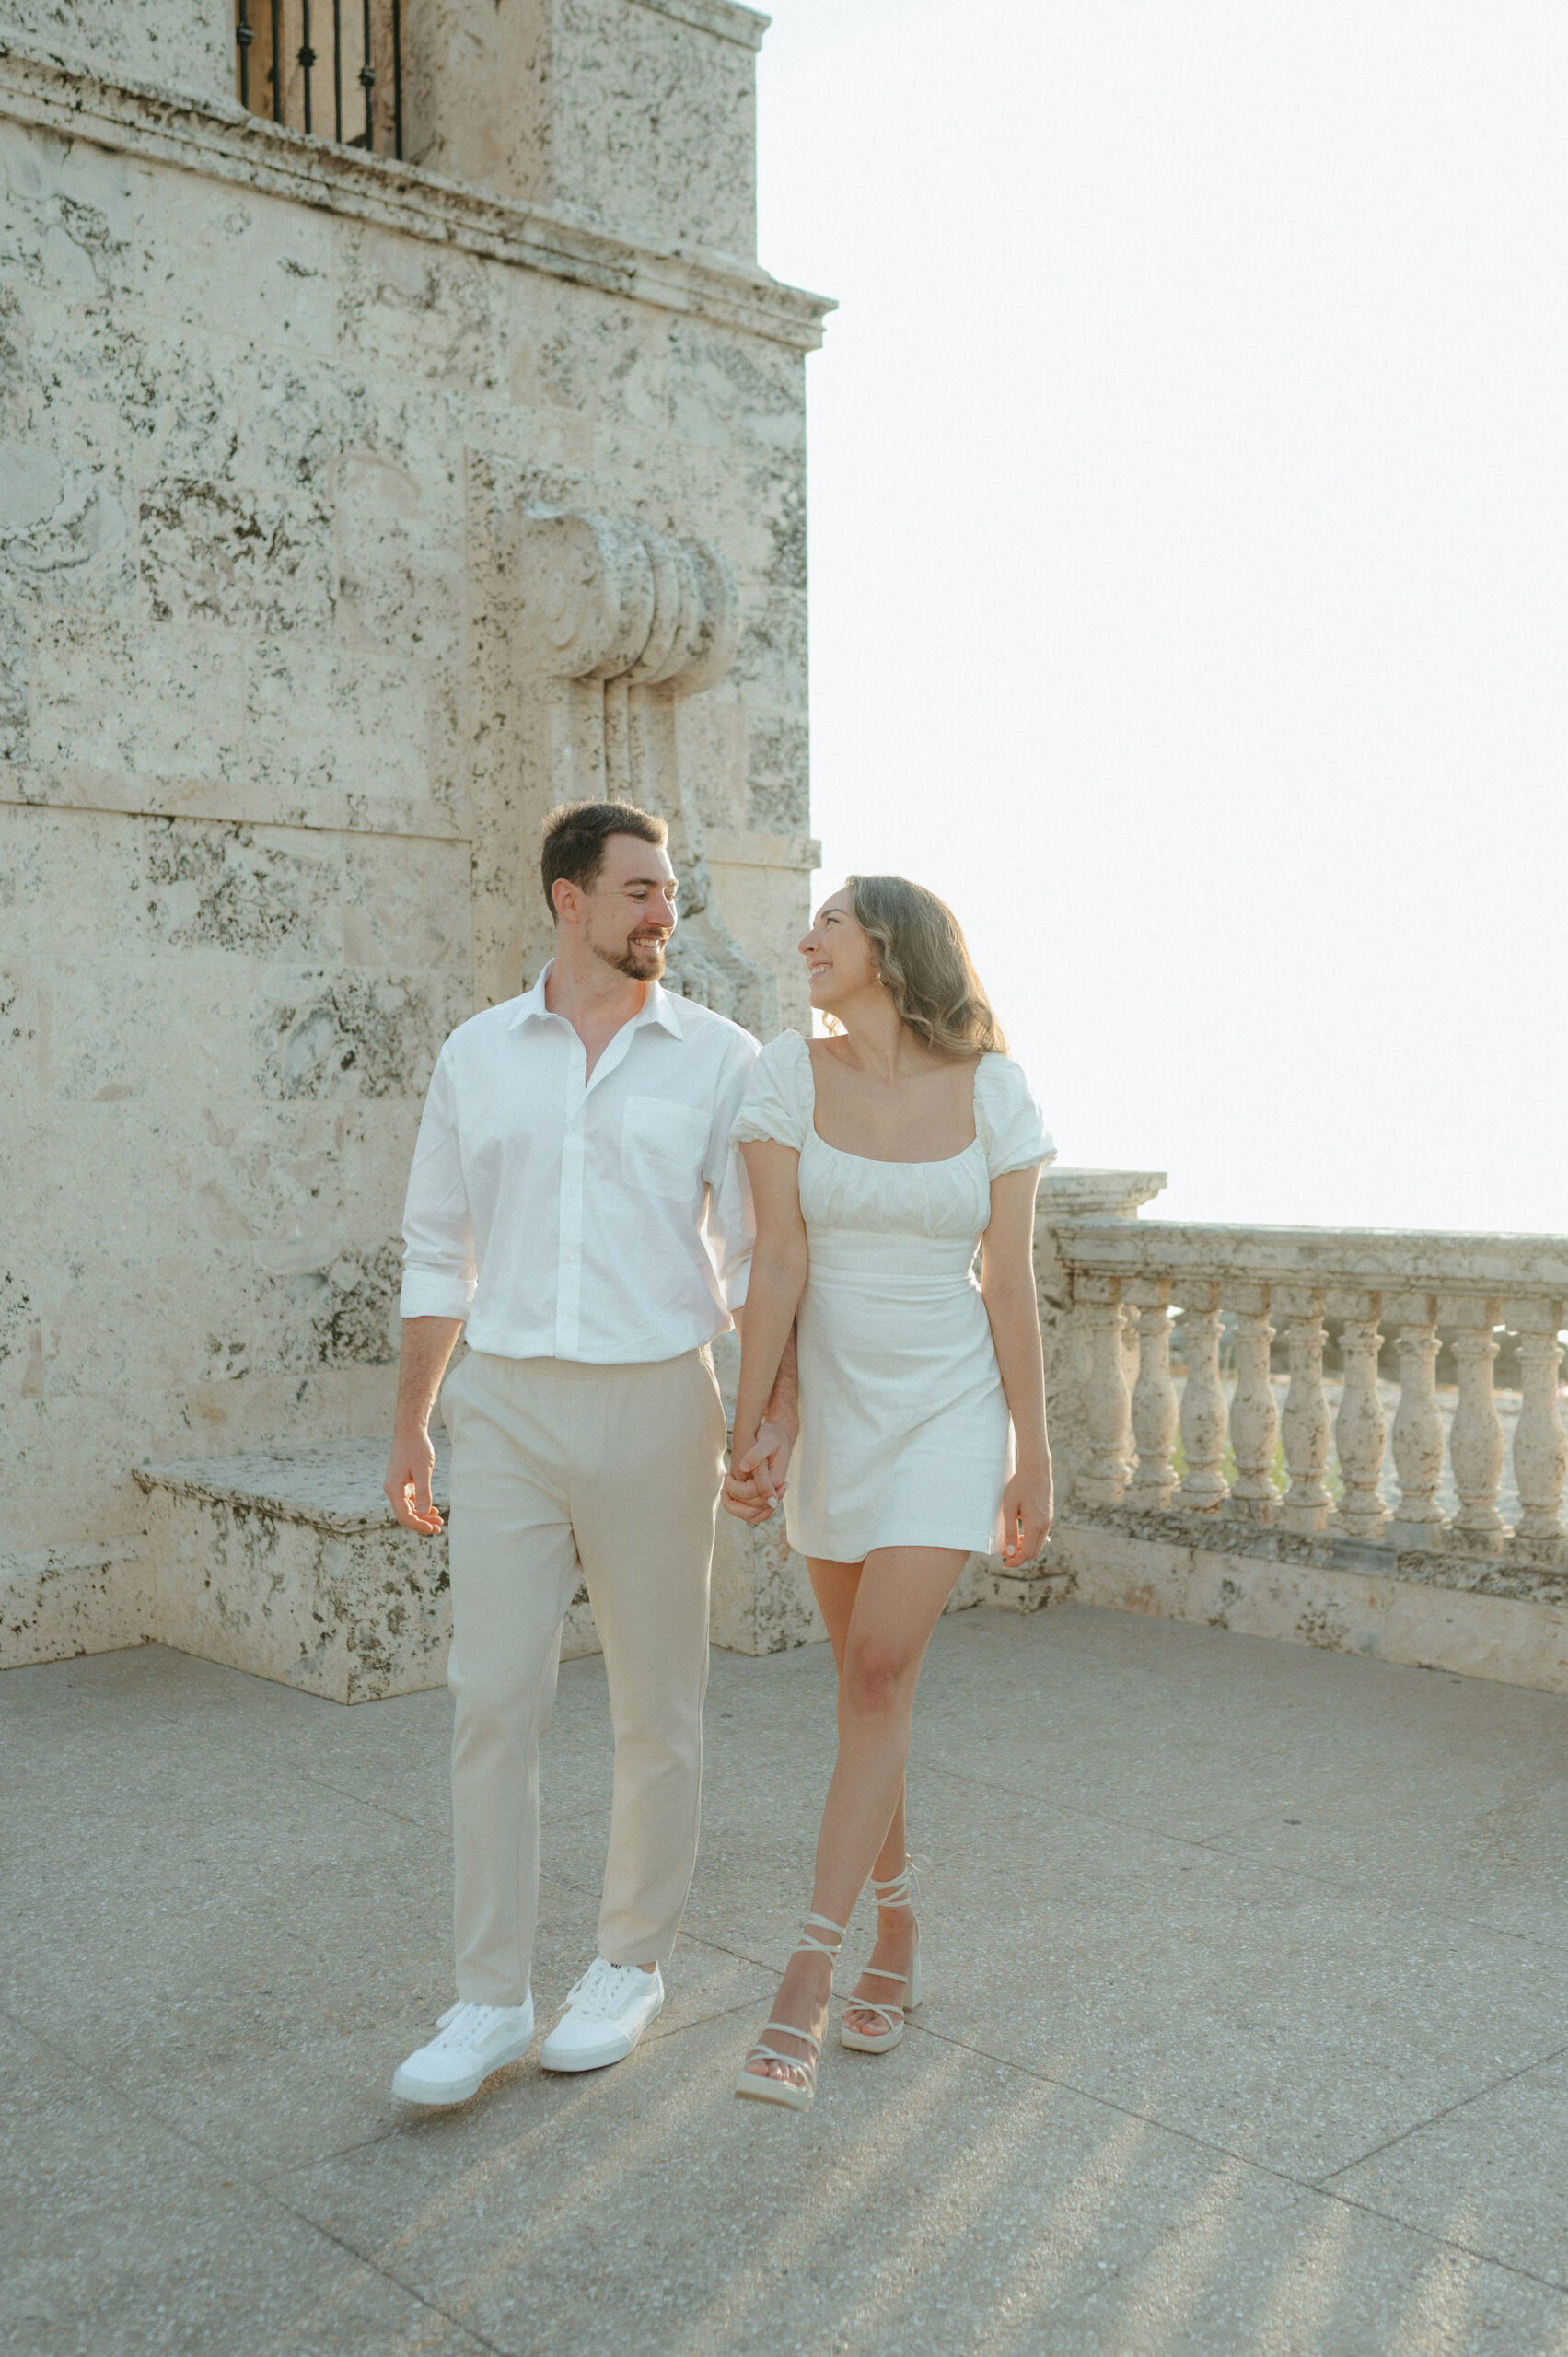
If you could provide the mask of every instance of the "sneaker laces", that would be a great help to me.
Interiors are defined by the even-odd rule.
[[[448,2050],[466,2050],[479,2044],[491,2031],[498,2018],[509,2009],[470,2003],[460,2003],[441,2017],[438,2035],[431,2043],[435,2046]]]
[[[577,2013],[591,2018],[609,2018],[621,2012],[635,1982],[651,1979],[633,1966],[617,1966],[598,1956],[568,1993],[568,2003]]]

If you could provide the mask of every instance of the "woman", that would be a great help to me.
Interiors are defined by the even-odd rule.
[[[894,2046],[921,1991],[916,1926],[907,1868],[903,1790],[913,1694],[930,1636],[970,1551],[1003,1550],[1010,1565],[1038,1554],[1051,1525],[1051,1481],[1031,1251],[1038,1168],[1053,1152],[1020,1068],[1010,1059],[953,915],[930,891],[895,877],[857,877],[825,901],[802,944],[812,1006],[834,1022],[833,1037],[810,1043],[786,1031],[761,1052],[737,1127],[758,1215],[726,1506],[748,1520],[770,1511],[784,1452],[780,1435],[761,1419],[793,1327],[798,1341],[801,1427],[785,1509],[790,1542],[804,1554],[838,1664],[840,1750],[820,1827],[811,1913],[736,2094],[804,2111],[811,2105],[838,1945],[869,1873],[878,1899],[877,1944],[843,2018],[842,2043],[871,2053]]]

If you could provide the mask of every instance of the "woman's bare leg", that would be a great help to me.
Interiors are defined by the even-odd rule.
[[[846,1640],[863,1567],[807,1558],[807,1566],[813,1590],[828,1632],[838,1672],[842,1678]],[[874,1879],[886,1880],[901,1871],[907,1859],[904,1793],[900,1790],[899,1802],[886,1840],[872,1869]]]
[[[830,1588],[833,1618],[839,1618],[848,1582],[835,1583],[831,1574],[848,1574],[854,1582],[841,1646],[833,1640],[839,1668],[839,1751],[819,1840],[811,1910],[844,1925],[875,1865],[897,1873],[903,1865],[901,1805],[914,1693],[930,1637],[967,1559],[964,1550],[932,1547],[874,1550],[861,1567],[811,1564],[814,1589]],[[771,2014],[775,2022],[797,2022],[819,2037],[825,2026],[832,1973],[828,1958],[809,1953],[792,1956]],[[759,2062],[749,2067],[775,2077],[805,2075],[779,2063]],[[896,1830],[900,1838],[894,1865],[891,1840]]]
[[[889,1976],[903,1976],[907,1984],[915,1945],[916,1920],[912,1909],[900,1908],[878,1910],[876,1942],[866,1968],[853,1995],[891,2003],[899,1983]],[[851,1618],[863,1566],[807,1558],[811,1584],[828,1631],[841,1678]],[[902,1872],[908,1859],[905,1792],[901,1789],[886,1840],[872,1868],[873,1881],[889,1882]],[[852,2004],[844,2015],[847,2026],[873,2036],[884,2033],[888,2026],[882,2015],[855,2010]]]

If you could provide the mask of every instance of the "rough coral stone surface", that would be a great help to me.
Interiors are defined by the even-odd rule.
[[[141,1469],[138,1478],[150,1499],[155,1584],[151,1631],[157,1641],[347,1704],[442,1685],[451,1630],[447,1538],[408,1533],[396,1525],[381,1492],[386,1448],[377,1440],[313,1445]],[[578,1592],[563,1634],[566,1658],[599,1649],[585,1592]],[[447,1450],[441,1443],[432,1492],[439,1507],[448,1510]]]
[[[748,265],[679,261],[671,241],[748,250],[749,81],[758,20],[719,0],[617,1],[672,112],[662,146],[641,116],[614,145],[610,83],[573,47],[601,39],[594,7],[557,7],[552,84],[562,215],[552,225],[236,113],[227,12],[20,0],[7,25],[63,66],[0,41],[0,1043],[11,1115],[0,1142],[0,1428],[18,1500],[4,1570],[8,1660],[139,1640],[161,1547],[202,1528],[225,1564],[223,1593],[192,1589],[187,1621],[206,1644],[247,1626],[267,1655],[367,1689],[436,1655],[429,1598],[405,1594],[394,1643],[374,1601],[378,1536],[327,1533],[238,1502],[148,1503],[131,1468],[359,1440],[378,1449],[392,1401],[401,1199],[424,1092],[441,1038],[470,1011],[530,980],[547,946],[530,872],[539,819],[570,785],[507,601],[505,537],[527,505],[624,517],[722,553],[746,619],[741,660],[677,716],[678,794],[695,864],[706,827],[721,849],[698,974],[725,988],[749,959],[800,1023],[793,947],[806,912],[803,342],[798,300]],[[296,1621],[243,1591],[285,1557],[301,1594],[370,1583],[350,1619]],[[702,141],[715,140],[697,211],[679,197]],[[660,246],[611,248],[591,219]],[[496,527],[478,507],[479,483],[499,485]]]

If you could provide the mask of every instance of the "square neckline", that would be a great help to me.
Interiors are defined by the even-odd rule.
[[[827,1152],[876,1167],[902,1168],[942,1168],[950,1167],[972,1154],[977,1146],[983,1146],[979,1129],[978,1100],[978,1078],[984,1053],[978,1058],[973,1070],[971,1092],[971,1117],[975,1125],[975,1134],[964,1148],[948,1156],[911,1160],[859,1155],[851,1150],[837,1147],[822,1137],[816,1124],[817,1094],[811,1044],[803,1035],[796,1034],[801,1039],[811,1091],[811,1102],[807,1124],[809,1135]]]

